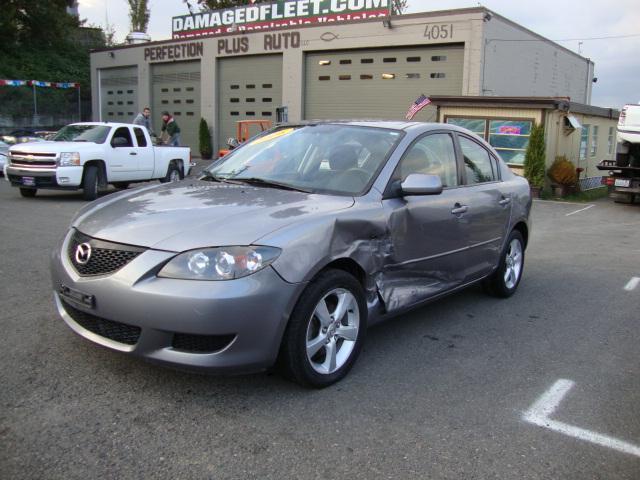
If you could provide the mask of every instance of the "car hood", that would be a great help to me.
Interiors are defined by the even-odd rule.
[[[39,141],[37,142],[29,142],[16,144],[11,146],[10,149],[13,152],[45,153],[70,152],[87,150],[95,148],[96,144],[92,142],[69,142]]]
[[[202,247],[232,245],[250,245],[269,233],[290,224],[351,207],[355,203],[352,197],[321,195],[279,189],[197,181],[184,181],[168,185],[148,187],[104,198],[88,206],[78,214],[72,225],[85,234],[103,240],[170,251],[183,251]]]

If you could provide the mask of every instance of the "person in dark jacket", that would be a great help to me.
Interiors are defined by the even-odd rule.
[[[162,133],[166,132],[168,138],[164,143],[170,146],[180,146],[180,129],[177,123],[173,117],[169,112],[165,111],[162,113],[162,117],[163,123],[161,129]]]

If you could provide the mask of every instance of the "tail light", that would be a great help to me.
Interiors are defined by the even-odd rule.
[[[603,178],[603,184],[607,186],[613,186],[615,182],[614,178],[612,177],[607,177]]]

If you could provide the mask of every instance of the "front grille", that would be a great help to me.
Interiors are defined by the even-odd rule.
[[[78,273],[82,276],[90,276],[105,275],[113,273],[117,271],[126,265],[144,251],[144,248],[104,241],[92,238],[76,231],[70,241],[68,248],[68,255],[69,259]],[[86,264],[79,263],[76,257],[77,249],[80,244],[87,244],[91,247],[89,259]]]
[[[129,345],[134,345],[137,343],[141,333],[141,328],[101,318],[83,311],[79,310],[72,306],[67,302],[63,302],[65,310],[73,320],[85,329],[90,331],[95,334],[117,342]]]
[[[191,334],[175,333],[173,337],[172,347],[176,350],[193,353],[213,353],[221,350],[228,346],[232,342],[236,335],[197,335]]]
[[[57,154],[55,153],[50,153],[42,152],[34,153],[19,151],[14,150],[10,152],[11,155],[17,157],[30,157],[34,158],[43,157],[55,158]]]
[[[41,168],[56,168],[56,164],[55,161],[41,160],[28,161],[26,160],[18,160],[14,158],[11,161],[11,165],[15,167]]]

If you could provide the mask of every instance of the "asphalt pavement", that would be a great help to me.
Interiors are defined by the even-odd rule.
[[[0,178],[0,326],[0,478],[19,479],[153,478],[194,479],[640,479],[640,438],[640,287],[633,279],[640,276],[640,205],[619,205],[606,198],[590,204],[534,202],[533,227],[522,283],[513,298],[501,300],[485,296],[477,286],[371,329],[357,364],[343,381],[322,391],[306,390],[269,373],[235,377],[216,377],[175,372],[95,346],[73,333],[56,314],[52,299],[48,263],[51,250],[65,232],[75,211],[85,204],[79,193],[42,191],[29,200]],[[552,387],[561,379],[572,386],[561,395]],[[524,414],[533,411],[543,418],[537,424]]]

